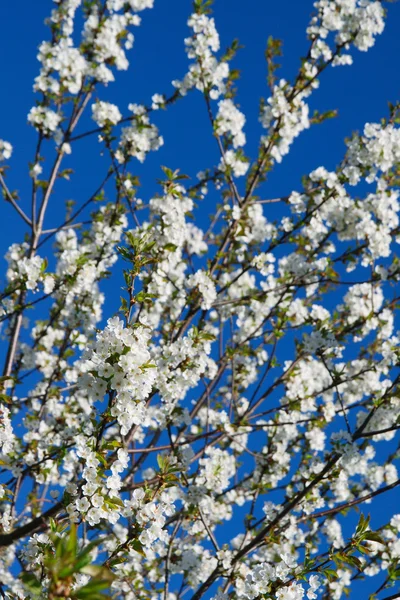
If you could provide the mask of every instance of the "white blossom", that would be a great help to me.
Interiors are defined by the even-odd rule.
[[[11,157],[13,149],[11,144],[8,142],[4,140],[0,140],[0,161],[7,160]]]

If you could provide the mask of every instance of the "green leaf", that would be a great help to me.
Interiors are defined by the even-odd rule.
[[[105,497],[104,500],[108,505],[113,507],[117,506],[122,508],[126,507],[125,506],[123,502],[120,498],[116,497],[112,496],[114,497]]]
[[[69,536],[66,548],[68,552],[69,552],[75,556],[77,552],[78,547],[77,542],[77,530],[76,525],[75,523],[71,523]]]
[[[161,168],[165,175],[167,176],[168,180],[173,180],[174,176],[174,172],[169,168],[165,166],[161,166]]]
[[[0,393],[0,401],[1,401],[7,404],[12,404],[12,397],[6,394],[2,393]]]
[[[357,550],[361,552],[363,554],[369,555],[371,552],[372,551],[365,547],[360,544],[357,545]]]
[[[357,557],[353,556],[349,556],[344,554],[340,554],[339,556],[339,560],[344,563],[353,566],[355,566],[357,569],[362,570],[362,562]]]
[[[89,553],[86,555],[79,558],[77,558],[76,567],[77,572],[81,572],[88,565],[92,562],[92,558]]]
[[[361,513],[359,522],[356,528],[356,534],[360,534],[364,533],[367,529],[369,525],[370,520],[370,516],[365,517],[362,513]]]
[[[109,588],[109,581],[94,581],[96,580],[90,582],[75,592],[76,599],[89,600],[102,599],[109,598],[109,595],[99,594],[100,591],[105,590]]]
[[[168,243],[162,248],[165,250],[172,251],[172,252],[176,250],[177,248],[178,247],[174,244],[172,243]]]
[[[105,458],[98,452],[95,453],[96,457],[103,466],[107,468],[108,466],[108,464]]]
[[[42,590],[42,587],[40,583],[33,573],[24,573],[20,576],[24,584],[28,590],[36,596],[40,594]]]
[[[146,557],[146,555],[143,549],[143,545],[141,543],[138,539],[134,539],[129,542],[129,546],[141,555],[141,556]]]
[[[368,540],[377,542],[383,545],[385,544],[385,543],[381,536],[376,532],[369,531],[365,533],[364,532],[363,538],[364,540]]]
[[[332,569],[324,569],[322,572],[327,578],[329,582],[332,582],[333,580],[338,578],[338,575],[336,571]]]
[[[89,575],[98,579],[100,578],[103,581],[114,581],[116,576],[107,568],[103,566],[99,565],[88,565],[83,568],[80,571],[85,574]]]
[[[91,551],[102,543],[104,542],[104,537],[103,539],[99,539],[91,541],[78,555],[78,559],[82,559],[85,556],[89,555]]]
[[[120,448],[121,446],[121,442],[114,440],[110,440],[112,441],[107,441],[103,442],[102,447],[102,449],[107,450],[112,450],[116,448]]]

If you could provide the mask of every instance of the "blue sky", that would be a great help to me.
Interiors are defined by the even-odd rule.
[[[389,4],[386,30],[368,53],[354,51],[354,66],[331,69],[322,75],[320,89],[314,93],[310,102],[311,110],[339,109],[339,117],[306,131],[295,141],[291,153],[274,169],[263,189],[263,196],[272,198],[300,188],[300,178],[322,164],[332,170],[344,155],[344,137],[362,128],[365,122],[374,122],[387,115],[387,102],[399,100],[399,80],[396,62],[400,54],[400,4]],[[238,85],[238,102],[246,116],[247,154],[254,159],[261,130],[258,120],[259,97],[268,95],[264,54],[267,37],[272,35],[283,40],[283,56],[279,76],[292,80],[308,45],[305,33],[313,3],[308,0],[275,1],[271,0],[216,0],[214,13],[223,49],[236,37],[244,47],[232,65],[243,73]],[[3,2],[0,29],[0,55],[2,59],[2,93],[0,97],[0,138],[10,141],[15,148],[7,178],[10,188],[19,190],[22,206],[29,210],[30,179],[28,173],[28,162],[32,160],[36,141],[35,131],[27,123],[26,117],[34,101],[32,83],[40,68],[36,58],[38,44],[49,35],[43,22],[54,4],[49,0],[26,2]],[[117,103],[124,115],[130,102],[149,104],[152,93],[163,93],[168,96],[172,91],[171,80],[182,78],[188,66],[182,39],[190,34],[185,24],[192,8],[189,0],[155,0],[155,10],[142,12],[143,25],[135,31],[135,45],[130,54],[131,64],[129,71],[117,74],[116,82],[101,90],[98,98]],[[140,176],[142,184],[139,195],[146,202],[157,189],[156,179],[161,176],[160,165],[177,168],[195,178],[197,172],[219,161],[216,145],[212,137],[204,103],[200,94],[196,93],[153,117],[165,140],[164,148],[149,156],[144,165],[134,165],[131,172]],[[76,143],[65,165],[77,171],[71,182],[59,184],[55,192],[46,228],[56,225],[62,217],[64,202],[71,198],[81,203],[96,189],[102,176],[101,167],[105,164],[99,156],[100,148],[94,136]],[[3,256],[11,242],[22,241],[26,230],[9,205],[3,202],[0,206],[1,231],[0,250]],[[376,508],[394,513],[400,496],[393,492],[375,504]],[[120,294],[112,296],[113,284],[107,283],[103,288],[109,298],[106,308],[106,318],[118,306]],[[206,217],[212,210],[212,195],[198,213],[200,224],[206,224]],[[94,126],[87,118],[75,133],[82,132]],[[3,261],[0,284],[4,284],[4,266]],[[275,208],[271,204],[271,220]]]

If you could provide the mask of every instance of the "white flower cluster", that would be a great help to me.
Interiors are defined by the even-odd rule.
[[[81,0],[56,0],[57,6],[52,10],[50,19],[49,20],[51,24],[57,25],[57,29],[62,32],[63,37],[67,37],[71,36],[74,30],[74,19],[76,11],[81,4]]]
[[[261,274],[265,276],[274,273],[274,264],[276,260],[274,255],[271,253],[260,253],[254,257],[252,261],[252,265],[258,270],[259,270]]]
[[[141,488],[133,492],[131,500],[124,501],[126,508],[124,512],[126,516],[134,515],[139,525],[143,529],[138,539],[146,548],[150,548],[157,539],[167,542],[168,538],[167,532],[164,528],[166,521],[166,516],[170,516],[174,514],[174,507],[167,493],[162,493],[158,502],[150,501],[146,501],[144,492]]]
[[[92,77],[96,80],[105,83],[115,80],[110,66],[114,66],[119,70],[126,70],[129,64],[123,46],[127,49],[131,48],[133,43],[133,35],[128,30],[130,25],[136,26],[140,24],[140,19],[136,14],[132,14],[153,6],[153,0],[131,0],[127,2],[120,0],[108,0],[107,5],[109,12],[106,16],[99,14],[97,5],[93,4],[84,25],[84,42],[81,48],[76,48],[72,37],[75,12],[80,4],[80,0],[71,0],[58,3],[59,7],[52,11],[51,21],[59,26],[61,34],[55,42],[43,42],[39,49],[38,59],[42,64],[39,76],[35,80],[34,89],[44,93],[49,92],[58,95],[65,90],[72,94],[77,94],[81,89],[85,77]],[[85,56],[88,45],[92,46],[89,56]],[[125,10],[127,6],[132,12]],[[123,10],[122,14],[118,12]]]
[[[183,250],[185,249],[191,254],[200,255],[207,250],[207,245],[203,239],[203,232],[192,223],[188,222],[186,215],[192,211],[194,203],[192,199],[186,195],[186,191],[183,186],[177,184],[164,188],[164,194],[160,197],[155,197],[150,200],[150,206],[153,222],[149,233],[160,250],[160,254],[157,266],[153,271],[147,288],[149,293],[154,294],[156,298],[152,305],[142,309],[146,315],[147,320],[155,329],[158,325],[162,314],[165,310],[171,311],[171,315],[178,318],[187,298],[185,273],[187,265],[183,258]]]
[[[135,328],[125,328],[121,320],[116,317],[108,320],[106,328],[98,334],[93,347],[86,351],[80,365],[81,374],[80,385],[89,395],[93,401],[102,399],[107,392],[115,396],[111,411],[112,415],[116,417],[121,427],[121,435],[126,435],[133,424],[144,424],[146,420],[144,401],[150,393],[156,377],[156,370],[150,362],[151,357],[148,348],[148,343],[151,335],[148,329],[142,326]]]
[[[26,254],[30,246],[26,243],[22,244],[13,244],[9,249],[6,255],[6,259],[8,262],[7,279],[12,283],[21,281],[28,290],[36,291],[39,282],[44,280],[44,261],[40,256],[36,255],[29,257]]]
[[[0,513],[0,527],[1,525],[3,531],[6,532],[11,532],[13,523],[13,519],[11,515],[11,505],[9,504],[3,504],[3,506]]]
[[[77,455],[85,460],[85,466],[82,473],[83,480],[86,482],[82,487],[82,497],[79,497],[67,506],[67,510],[71,519],[75,521],[79,518],[79,513],[83,514],[89,525],[93,526],[99,523],[102,519],[106,519],[110,522],[115,524],[120,517],[121,510],[118,492],[122,484],[119,474],[125,470],[128,465],[128,455],[125,450],[119,449],[117,454],[118,458],[111,466],[112,475],[107,478],[105,488],[103,479],[99,476],[98,467],[101,463],[96,456],[96,453],[90,450],[85,440],[78,439]],[[105,494],[110,494],[110,500],[105,500]],[[118,498],[117,503],[112,501],[114,497]],[[70,490],[76,492],[76,486],[74,490],[70,485]]]
[[[10,416],[10,410],[7,406],[1,405],[0,412],[1,419],[0,420],[0,456],[4,456],[6,458],[12,451],[16,440],[14,434]]]
[[[156,126],[150,124],[149,117],[147,116],[145,107],[137,105],[130,104],[128,108],[132,111],[135,116],[132,121],[131,125],[122,129],[121,137],[118,149],[115,154],[117,161],[122,164],[127,161],[129,157],[136,157],[140,162],[144,162],[147,154],[151,151],[157,150],[163,145],[164,141]]]
[[[157,384],[163,403],[163,410],[168,414],[172,411],[178,401],[185,398],[189,390],[196,387],[202,375],[213,378],[217,370],[216,362],[210,357],[211,349],[211,342],[208,338],[197,339],[194,331],[190,330],[186,336],[166,345],[154,349],[158,367]],[[183,415],[183,420],[187,419]]]
[[[305,334],[303,339],[304,351],[308,354],[314,354],[317,352],[324,352],[330,349],[334,349],[336,354],[340,354],[340,352],[337,341],[332,333],[323,329],[319,330],[315,330],[309,334]]]
[[[242,147],[246,142],[246,138],[243,129],[245,122],[245,117],[242,112],[237,109],[231,99],[224,99],[219,102],[218,107],[218,111],[215,123],[215,130],[218,135],[222,135],[231,134],[234,148]]]
[[[42,132],[46,136],[56,133],[57,129],[59,125],[62,120],[62,116],[51,109],[47,107],[43,106],[36,106],[31,109],[28,115],[28,120],[37,130]]]
[[[111,103],[103,101],[99,101],[92,105],[92,117],[93,119],[99,127],[103,127],[108,124],[115,125],[121,120],[122,116],[117,106]]]
[[[365,432],[383,430],[384,433],[373,436],[374,441],[379,441],[383,440],[388,441],[393,439],[396,434],[396,430],[391,430],[392,423],[397,423],[400,415],[400,399],[393,397],[387,406],[384,405],[378,408],[366,425]],[[364,411],[360,411],[357,415],[357,425],[360,426],[364,422],[367,415]]]
[[[392,124],[383,125],[376,123],[367,123],[364,128],[364,136],[354,136],[348,143],[348,150],[346,158],[348,164],[344,170],[344,174],[349,177],[350,184],[354,185],[358,183],[362,175],[363,170],[367,169],[368,173],[367,181],[372,182],[377,178],[377,174],[379,170],[385,173],[397,163],[400,161],[400,128]]]
[[[268,563],[263,563],[255,567],[247,576],[245,581],[244,590],[238,590],[241,596],[246,598],[252,600],[270,592],[270,585],[278,579],[285,583],[288,580],[291,573],[297,566],[297,561],[289,554],[285,553],[280,556],[281,560],[276,566]],[[281,587],[277,590],[275,598],[278,600],[300,600],[305,596],[305,591],[302,584],[293,582]],[[319,588],[321,584],[317,575],[311,575],[309,579],[309,588],[306,595],[309,600],[315,600],[317,597],[316,592]]]
[[[69,38],[61,38],[58,44],[53,44],[49,42],[43,42],[39,48],[38,60],[42,63],[42,68],[39,75],[35,80],[34,90],[43,92],[44,93],[48,92],[59,95],[64,89],[73,94],[77,94],[80,90],[82,86],[83,80],[88,70],[87,61],[81,53],[79,49],[72,47],[73,41]],[[59,79],[53,76],[53,73],[58,73]]]
[[[230,149],[225,152],[218,165],[218,169],[222,172],[231,171],[234,177],[244,176],[247,172],[249,168],[249,163],[242,157],[236,152],[232,149]]]
[[[99,13],[97,5],[93,5],[91,12],[85,23],[84,32],[84,42],[92,48],[90,73],[96,80],[105,84],[114,80],[114,76],[110,67],[114,65],[117,70],[125,70],[130,66],[124,50],[132,48],[134,37],[130,32],[126,35],[129,26],[136,26],[140,25],[140,17],[127,11],[122,14],[113,11],[107,18],[103,18]],[[124,42],[125,34],[127,39]],[[127,3],[123,3],[122,8]]]
[[[157,229],[157,240],[161,247],[167,244],[172,244],[178,248],[182,248],[189,239],[191,234],[186,230],[188,226],[185,215],[193,209],[194,204],[192,199],[185,195],[185,189],[180,185],[174,185],[165,189],[165,194],[160,197],[155,197],[150,200],[150,207],[154,216],[156,217],[155,222],[157,223],[159,218],[160,223]]]
[[[205,457],[200,459],[199,463],[201,466],[198,482],[202,484],[208,489],[213,491],[216,493],[221,493],[229,486],[229,482],[235,472],[235,466],[236,464],[235,457],[227,451],[219,448],[210,447],[212,448],[207,449]]]
[[[277,162],[281,162],[283,156],[287,154],[294,139],[304,130],[310,126],[308,105],[304,102],[303,98],[310,93],[309,90],[294,94],[292,87],[283,79],[274,87],[273,94],[268,100],[268,105],[264,107],[260,120],[264,128],[268,130],[268,135],[263,139],[266,146],[271,143],[271,137],[276,129],[279,140],[274,143],[270,153]]]
[[[25,343],[21,344],[22,358],[22,365],[27,369],[37,368],[45,378],[51,378],[57,368],[63,369],[66,383],[76,383],[78,376],[78,363],[73,363],[69,368],[65,360],[59,360],[59,344],[65,341],[66,331],[71,331],[70,344],[80,352],[86,345],[94,327],[101,317],[101,308],[105,298],[98,288],[98,282],[105,272],[116,260],[115,245],[120,239],[123,228],[127,226],[125,215],[116,216],[115,207],[103,206],[93,217],[92,227],[81,242],[75,229],[66,229],[57,233],[57,263],[55,276],[43,273],[40,277],[41,282],[43,275],[43,285],[45,294],[53,293],[53,309],[59,316],[58,324],[51,327],[48,323],[41,321],[32,329],[33,347]],[[89,413],[93,403],[80,390],[78,403]],[[37,421],[30,434],[36,435],[35,426],[39,427],[41,422]],[[58,404],[54,411],[60,411],[62,405]],[[41,387],[36,393],[40,394],[44,392]],[[39,438],[43,439],[43,428]],[[59,284],[54,291],[55,281]],[[17,247],[15,259],[19,256]],[[11,311],[13,306],[6,306]]]
[[[157,110],[165,106],[165,102],[166,100],[164,95],[155,93],[157,94],[153,94],[152,98],[152,108],[153,110]]]
[[[74,229],[65,229],[56,234],[56,238],[59,249],[56,273],[60,277],[69,276],[66,283],[59,291],[56,296],[58,301],[62,304],[62,317],[75,328],[77,320],[82,324],[82,318],[90,331],[101,318],[101,308],[104,298],[98,287],[97,283],[110,266],[117,260],[115,245],[121,239],[122,231],[127,227],[127,220],[125,215],[116,215],[114,206],[102,206],[94,216],[91,229],[82,242]]]
[[[379,320],[377,314],[381,309],[384,299],[382,288],[378,285],[373,285],[366,283],[352,285],[344,297],[345,314],[349,324],[355,323],[359,320],[365,320],[362,329],[362,335],[365,335],[371,331],[379,327]],[[383,317],[389,320],[389,326],[388,337],[391,335],[393,318],[389,310],[384,312]]]
[[[9,142],[4,140],[0,140],[0,161],[7,160],[11,157],[13,148],[12,149],[12,145]]]
[[[125,5],[129,5],[130,9],[135,12],[139,12],[149,8],[153,8],[154,4],[154,0],[107,0],[107,8],[111,11],[118,11],[122,9]]]
[[[185,41],[188,57],[196,61],[190,65],[189,70],[182,81],[173,81],[173,84],[184,96],[190,89],[195,88],[201,91],[209,91],[211,99],[217,99],[226,92],[226,88],[225,81],[229,75],[229,66],[227,62],[219,62],[213,54],[219,50],[220,46],[220,42],[218,33],[216,29],[214,19],[207,16],[208,15],[193,13],[188,21],[188,26],[193,29],[193,36],[186,39]]]
[[[264,210],[262,204],[254,203],[247,208],[246,215],[246,221],[244,225],[244,231],[238,232],[237,239],[246,244],[261,243],[272,239],[276,232],[276,228],[272,223],[268,221],[264,214]]]
[[[311,246],[315,248],[319,245],[330,228],[334,227],[339,240],[356,240],[364,242],[364,248],[360,256],[361,264],[365,266],[370,265],[372,260],[389,256],[394,231],[398,227],[399,219],[399,212],[398,191],[386,189],[385,183],[379,180],[376,193],[370,194],[363,200],[351,198],[336,173],[328,172],[324,167],[320,167],[310,174],[311,181],[318,185],[319,189],[313,193],[313,201],[320,205],[307,226],[302,231],[306,236]],[[349,183],[355,185],[359,180],[363,167],[351,165],[351,161],[343,171],[344,175],[349,179]],[[304,196],[292,194],[289,199],[294,213],[305,212]],[[335,251],[335,245],[331,242],[325,248],[325,253],[330,254]],[[370,174],[375,168],[368,159],[368,165],[367,169]],[[348,271],[353,270],[358,262],[356,261],[347,266]],[[354,163],[353,156],[351,160]]]
[[[335,42],[338,46],[353,43],[355,47],[362,51],[366,51],[374,45],[375,37],[383,32],[384,28],[384,10],[381,2],[377,0],[318,0],[314,5],[318,12],[311,22],[308,33],[312,38],[326,38],[330,32],[336,32]]]
[[[121,516],[126,517],[134,517],[141,530],[138,540],[145,548],[150,549],[156,540],[168,542],[168,533],[164,528],[166,517],[174,514],[174,506],[168,494],[163,492],[157,501],[149,501],[142,488],[134,490],[129,500],[121,501],[118,491],[122,485],[119,473],[123,472],[128,465],[128,453],[120,448],[117,453],[118,458],[111,466],[112,475],[106,479],[106,490],[104,486],[104,482],[98,474],[99,463],[95,453],[79,442],[78,455],[85,460],[85,467],[83,471],[83,478],[86,482],[82,487],[83,495],[72,502],[67,506],[67,510],[72,520],[77,520],[80,513],[92,527],[104,519],[115,525]],[[73,491],[76,492],[76,485]],[[70,486],[71,491],[74,486]]]
[[[35,534],[31,537],[26,545],[21,549],[21,555],[31,566],[33,562],[37,564],[42,564],[44,556],[43,553],[43,549],[44,545],[52,544],[48,535],[44,533],[40,534]]]
[[[188,278],[188,288],[197,288],[202,298],[201,305],[202,310],[209,310],[212,306],[213,302],[217,299],[217,294],[214,282],[210,278],[205,271],[199,270]]]
[[[88,69],[87,61],[78,48],[74,47],[72,36],[74,28],[74,19],[77,8],[80,4],[80,0],[64,0],[52,11],[50,22],[57,27],[59,35],[54,37],[54,42],[43,41],[39,48],[39,52],[37,57],[41,64],[40,74],[35,78],[34,91],[59,95],[66,91],[72,94],[76,94],[80,91],[83,81]]]

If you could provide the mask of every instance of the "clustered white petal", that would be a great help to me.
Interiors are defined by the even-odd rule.
[[[26,212],[25,194],[19,199],[6,165],[2,164],[0,182],[7,207],[17,211],[29,232],[22,242],[10,245],[0,304],[1,335],[6,344],[4,372],[0,384],[0,593],[6,597],[91,597],[99,591],[119,600],[178,600],[184,596],[217,600],[316,600],[323,597],[339,600],[358,586],[356,572],[391,584],[400,560],[400,515],[391,512],[377,525],[364,516],[366,503],[399,485],[397,436],[400,422],[398,300],[400,264],[395,252],[399,236],[400,105],[391,106],[389,116],[354,133],[346,142],[344,158],[335,170],[316,165],[294,191],[270,198],[267,174],[288,154],[297,136],[327,115],[310,114],[309,99],[327,67],[352,64],[354,48],[367,51],[383,31],[385,12],[379,0],[317,0],[308,30],[309,50],[293,80],[274,79],[281,43],[271,38],[266,49],[271,97],[261,101],[259,151],[252,162],[244,155],[246,117],[240,109],[231,62],[239,45],[234,41],[224,54],[209,1],[195,0],[185,44],[189,66],[171,96],[151,92],[145,104],[129,103],[127,116],[113,101],[103,100],[104,87],[129,66],[129,54],[142,11],[152,8],[155,0],[56,0],[48,22],[51,34],[39,47],[40,70],[33,88],[42,95],[28,114],[28,122],[38,131],[36,153],[28,171],[32,192]],[[217,153],[210,152],[195,184],[173,164],[156,173],[158,192],[144,188],[138,198],[142,162],[165,143],[157,125],[171,105],[196,88],[202,95]],[[99,166],[108,160],[101,184],[81,205],[67,199],[66,214],[53,224],[60,209],[47,210],[58,193],[64,201],[68,181],[76,176],[66,163],[75,143],[99,133],[102,156]],[[13,147],[0,139],[0,162],[10,159]],[[96,125],[82,128],[87,111]],[[363,514],[354,529],[353,510]],[[53,167],[47,163],[48,147],[54,155]]]
[[[220,47],[220,42],[219,35],[216,29],[214,19],[207,16],[208,15],[195,13],[188,19],[188,25],[193,31],[193,35],[185,40],[187,56],[194,61],[190,66],[189,71],[182,81],[174,81],[173,84],[183,96],[191,89],[195,88],[201,91],[205,91],[209,92],[212,99],[217,99],[226,92],[226,87],[225,81],[229,75],[229,64],[225,61],[219,62],[215,55],[218,51]]]
[[[118,149],[115,154],[117,161],[122,164],[127,161],[129,157],[136,157],[140,162],[144,162],[147,154],[151,151],[156,151],[163,145],[164,141],[156,126],[150,124],[150,121],[143,106],[131,104],[129,107],[133,114],[131,125],[122,129],[121,137]]]
[[[7,160],[11,157],[13,148],[12,149],[12,145],[8,142],[4,140],[0,140],[0,161]]]
[[[101,128],[108,124],[115,125],[121,120],[122,116],[117,106],[108,102],[99,101],[92,105],[92,118]]]

